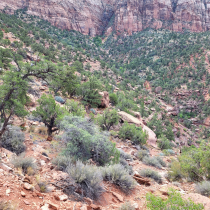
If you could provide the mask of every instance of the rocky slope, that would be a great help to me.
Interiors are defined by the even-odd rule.
[[[209,3],[207,0],[203,1],[199,0],[198,1],[176,0],[149,0],[145,1],[141,0],[107,0],[103,1],[99,0],[77,0],[79,1],[71,0],[51,0],[53,1],[45,0],[1,0],[0,9],[6,9],[6,11],[11,13],[18,9],[24,8],[28,8],[28,12],[29,14],[38,16],[63,29],[71,29],[79,31],[84,34],[88,34],[92,36],[101,34],[105,32],[109,33],[113,31],[123,32],[125,31],[130,34],[133,32],[140,31],[148,27],[159,29],[160,28],[165,28],[177,31],[183,31],[184,28],[188,29],[194,32],[198,32],[207,30],[210,28],[209,17]]]

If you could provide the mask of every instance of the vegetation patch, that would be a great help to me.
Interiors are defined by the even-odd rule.
[[[159,173],[155,171],[150,169],[144,169],[140,171],[140,175],[144,177],[152,178],[154,180],[158,183],[161,184],[162,182],[162,177],[158,174]]]

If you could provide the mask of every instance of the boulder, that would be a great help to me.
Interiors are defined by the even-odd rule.
[[[23,187],[28,190],[32,190],[33,188],[34,187],[30,184],[26,182],[23,184]]]
[[[124,122],[127,121],[129,123],[136,124],[134,125],[139,126],[143,127],[143,122],[135,117],[134,117],[131,115],[123,111],[122,111],[118,112],[118,113],[120,117]]]
[[[109,106],[110,101],[109,97],[109,93],[106,91],[102,92],[100,92],[98,93],[102,96],[101,103],[99,107],[104,108],[110,107]]]
[[[152,146],[156,148],[157,148],[157,139],[156,135],[150,128],[145,125],[143,126],[143,130],[147,132],[148,136],[147,144]]]
[[[25,192],[21,191],[21,196],[24,197],[26,196]]]
[[[59,206],[58,205],[53,203],[50,201],[46,202],[49,204],[49,208],[56,210],[60,209],[59,208]]]
[[[92,205],[87,206],[87,210],[102,210],[101,206],[96,205],[94,204],[90,204]]]
[[[151,184],[149,179],[141,176],[137,174],[136,173],[133,177],[139,184],[143,185],[150,186]]]
[[[148,136],[148,140],[147,142],[148,144],[154,146],[152,147],[157,147],[157,139],[156,135],[150,128],[145,125],[144,125],[143,121],[138,119],[127,113],[123,111],[122,111],[118,112],[118,113],[120,117],[123,121],[127,121],[129,123],[134,124],[139,127],[139,126],[142,127],[143,130],[147,132]]]

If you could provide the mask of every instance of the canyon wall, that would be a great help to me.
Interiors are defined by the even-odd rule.
[[[175,31],[182,31],[185,29],[189,29],[190,31],[197,32],[205,31],[210,29],[210,0],[1,0],[0,7],[1,10],[5,9],[6,12],[13,13],[15,10],[27,7],[27,13],[33,15],[38,16],[48,21],[59,28],[71,30],[76,30],[84,34],[93,36],[105,33],[109,34],[110,32],[115,31],[119,33],[125,32],[131,34],[149,27],[157,29],[166,28]]]

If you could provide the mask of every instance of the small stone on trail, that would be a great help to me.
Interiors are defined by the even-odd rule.
[[[6,190],[6,195],[9,196],[9,193],[12,191],[9,189]]]
[[[26,205],[30,205],[30,204],[27,200],[23,200]]]
[[[26,196],[25,192],[21,191],[21,196],[24,197]]]
[[[26,182],[25,182],[23,186],[25,189],[30,190],[34,187],[33,186]]]
[[[41,210],[49,210],[49,204],[45,204],[45,205],[41,207]]]
[[[55,210],[58,210],[59,209],[58,205],[55,204],[50,202],[51,201],[46,202],[49,204],[49,208],[51,208]]]

